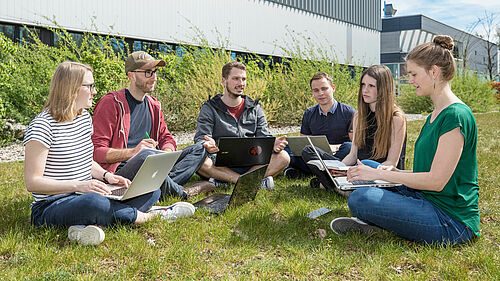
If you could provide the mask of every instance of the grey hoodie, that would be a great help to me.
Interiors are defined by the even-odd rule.
[[[267,123],[263,109],[259,102],[260,99],[254,100],[245,95],[241,96],[246,99],[243,112],[238,120],[230,114],[224,102],[221,100],[222,94],[218,94],[205,102],[202,106],[197,119],[197,126],[194,138],[195,143],[202,141],[205,135],[212,137],[216,140],[220,137],[253,137],[272,136],[267,127]]]

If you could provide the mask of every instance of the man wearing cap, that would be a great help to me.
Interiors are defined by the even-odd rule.
[[[165,151],[173,151],[177,149],[176,143],[166,125],[159,100],[147,94],[153,91],[157,79],[156,72],[158,67],[166,66],[164,60],[155,60],[149,53],[138,51],[129,55],[125,63],[125,71],[130,81],[130,86],[115,92],[109,92],[99,100],[94,109],[93,121],[94,131],[92,138],[94,145],[94,160],[107,170],[123,176],[132,180],[140,167],[148,155],[158,153],[155,148]],[[182,149],[182,153],[161,188],[162,197],[171,195],[185,198],[189,195],[195,195],[203,191],[212,190],[215,186],[211,183],[204,181],[185,188],[182,187],[199,168],[208,155],[205,148],[208,144],[204,142],[200,142]]]

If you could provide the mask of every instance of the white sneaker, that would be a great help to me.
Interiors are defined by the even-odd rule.
[[[148,212],[153,213],[160,215],[162,220],[166,220],[173,221],[177,219],[178,218],[183,218],[192,216],[195,212],[196,208],[191,204],[186,202],[177,202],[170,206],[164,207],[154,207]]]
[[[97,245],[103,242],[105,238],[105,234],[103,230],[99,227],[94,225],[86,225],[88,226],[80,225],[74,225],[69,227],[68,232],[68,238],[71,242],[75,241],[82,245]]]
[[[269,177],[264,178],[261,183],[261,188],[270,190],[274,190],[274,181],[272,176],[267,176]]]
[[[355,217],[339,217],[331,221],[330,226],[333,232],[339,235],[342,235],[349,231],[355,231],[363,234],[367,234],[381,229],[376,226],[370,225]]]

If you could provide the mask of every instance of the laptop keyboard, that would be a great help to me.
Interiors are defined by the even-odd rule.
[[[121,196],[126,192],[127,188],[123,187],[123,188],[116,189],[112,191],[112,195],[115,196]]]
[[[360,180],[355,180],[351,182],[354,185],[362,185],[377,184],[374,181]]]

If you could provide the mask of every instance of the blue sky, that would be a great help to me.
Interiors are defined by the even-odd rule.
[[[500,0],[484,0],[480,1],[476,0],[386,0],[386,3],[392,3],[394,8],[398,10],[395,16],[399,16],[421,14],[439,21],[464,31],[468,31],[471,24],[479,18],[483,18],[486,10],[489,12],[496,14],[496,18],[497,26],[500,26]],[[484,34],[483,28],[479,26],[476,28],[476,32],[480,34]],[[384,0],[382,0],[382,4],[383,6]]]

